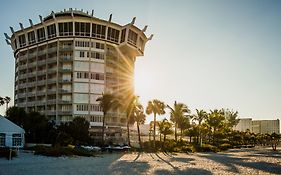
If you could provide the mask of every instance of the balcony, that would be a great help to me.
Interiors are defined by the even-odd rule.
[[[47,110],[45,111],[47,115],[56,115],[56,111],[54,110]]]
[[[37,91],[36,95],[37,93],[37,96],[45,96],[46,92],[44,91]]]
[[[62,46],[58,49],[61,51],[73,51],[73,46]]]
[[[32,87],[36,86],[36,82],[28,82],[30,83],[26,83],[26,87]]]
[[[28,63],[27,66],[29,68],[36,67],[37,63],[38,62],[33,61],[35,62]]]
[[[28,74],[19,74],[18,77],[19,81],[21,79],[26,79],[28,76]]]
[[[36,93],[34,92],[27,92],[27,97],[35,97]]]
[[[49,95],[56,94],[56,90],[47,90],[47,94]]]
[[[59,79],[59,83],[71,83],[73,81],[70,79]]]
[[[73,58],[71,57],[60,57],[60,61],[64,62],[68,62],[73,61]]]
[[[57,70],[57,68],[51,68],[47,70],[47,72],[48,74],[53,73],[55,73]]]
[[[47,82],[47,84],[55,84],[56,83],[56,79],[48,79]]]
[[[27,69],[27,64],[23,64],[25,65],[19,65],[18,68],[19,72],[21,70],[23,70]]]
[[[26,93],[19,93],[17,94],[18,98],[25,98],[26,97]]]
[[[48,53],[52,53],[57,52],[57,47],[50,47],[52,48],[48,48]]]
[[[46,80],[41,80],[37,81],[37,86],[41,86],[46,84]]]
[[[47,101],[48,106],[49,105],[56,104],[56,99],[50,99],[48,100]]]
[[[72,102],[73,101],[67,100],[58,100],[58,104],[71,104]]]
[[[24,83],[18,85],[18,89],[25,89],[26,88],[26,84]]]
[[[45,50],[41,50],[37,52],[39,53],[37,55],[39,56],[44,55],[48,52]]]
[[[32,58],[36,57],[37,53],[35,52],[30,53],[28,54],[28,58]]]
[[[41,70],[37,71],[37,76],[45,75],[46,74],[46,70]]]
[[[72,91],[71,90],[59,89],[59,93],[64,94],[72,93]]]
[[[57,57],[50,57],[52,58],[47,58],[47,63],[49,64],[58,62],[57,61]]]
[[[37,61],[37,65],[40,66],[45,65],[46,64],[46,60],[39,60],[41,61]]]
[[[30,72],[28,73],[27,74],[28,79],[29,78],[34,77],[36,76],[36,72]]]
[[[72,69],[68,68],[61,68],[60,67],[59,72],[64,73],[71,73],[72,71]]]

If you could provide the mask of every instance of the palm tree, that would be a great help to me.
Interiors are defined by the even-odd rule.
[[[0,106],[4,105],[5,103],[5,99],[2,97],[0,97]]]
[[[11,100],[11,98],[7,96],[4,98],[4,102],[6,103],[6,112],[8,108],[8,104]]]
[[[223,126],[225,118],[224,113],[222,110],[218,110],[216,109],[213,111],[211,110],[206,121],[207,123],[210,127],[213,132],[213,145],[215,142],[215,136],[217,132],[217,130]]]
[[[148,102],[148,105],[146,109],[146,113],[149,115],[153,113],[154,114],[153,129],[153,144],[155,150],[155,144],[156,128],[156,114],[161,115],[165,114],[165,109],[164,111],[165,106],[164,102],[160,102],[162,101],[155,99],[153,100]]]
[[[175,141],[177,141],[177,131],[178,123],[180,123],[183,119],[184,118],[185,118],[187,113],[190,113],[190,111],[187,106],[188,105],[186,105],[182,103],[177,103],[175,100],[174,105],[173,107],[172,107],[168,105],[167,106],[170,110],[170,119],[173,123],[174,121],[175,129]]]
[[[139,126],[140,124],[144,124],[146,117],[146,115],[145,115],[143,106],[140,104],[139,103],[136,107],[135,109],[134,107],[134,120],[136,121],[138,133],[138,138],[140,147],[142,150],[142,144],[140,134],[140,130]]]
[[[103,95],[96,100],[97,101],[98,101],[101,108],[102,108],[103,113],[103,117],[102,134],[102,145],[104,145],[104,140],[105,140],[104,136],[105,124],[105,119],[108,112],[109,111],[113,109],[118,107],[119,106],[119,102],[116,96],[112,95],[114,94],[104,93],[106,94],[101,94]]]
[[[135,122],[134,111],[136,110],[138,103],[138,97],[134,95],[133,94],[130,98],[129,96],[129,100],[127,99],[123,100],[126,101],[128,101],[128,103],[123,105],[123,107],[125,107],[127,123],[127,133],[128,145],[131,146],[130,141],[130,124],[134,124]]]
[[[202,110],[200,110],[196,109],[196,113],[193,117],[193,121],[194,120],[198,122],[198,126],[199,138],[200,148],[202,145],[202,141],[201,132],[202,134],[201,129],[202,129],[201,126],[202,122],[207,119],[208,114],[207,113],[206,111]]]
[[[172,125],[166,118],[164,119],[163,120],[158,122],[160,137],[160,141],[161,139],[161,134],[163,134],[164,138],[163,142],[164,144],[166,140],[166,136],[173,133],[172,129]]]

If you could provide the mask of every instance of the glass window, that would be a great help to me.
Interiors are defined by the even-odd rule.
[[[12,146],[16,146],[14,147],[18,146],[21,146],[22,144],[22,139],[21,134],[13,134],[12,137]]]
[[[6,134],[4,133],[0,133],[0,147],[4,147],[5,145],[5,138]]]
[[[48,39],[49,38],[57,37],[56,36],[56,28],[55,24],[54,24],[47,26]]]
[[[84,36],[90,36],[90,23],[75,22],[75,35]]]
[[[38,42],[42,41],[46,39],[45,36],[45,30],[43,26],[42,28],[38,29],[37,28],[37,32]]]
[[[35,33],[36,32],[32,31],[28,33],[28,43],[31,44],[32,44],[36,42],[35,37]]]
[[[136,45],[137,41],[137,33],[136,33],[131,30],[129,30],[128,41],[130,44]]]
[[[68,22],[64,23],[59,23],[59,35],[62,36],[66,36],[73,35],[73,23],[71,22]]]
[[[123,29],[121,33],[121,43],[125,41],[126,31],[126,29]]]
[[[112,28],[110,27],[108,27],[107,40],[113,41],[114,42],[118,42],[119,40],[119,35],[120,31]]]
[[[24,34],[22,35],[21,35],[17,38],[19,38],[19,43],[20,47],[26,46],[26,39]]]
[[[100,38],[105,39],[105,35],[106,27],[102,25],[94,24],[92,24],[92,37]]]

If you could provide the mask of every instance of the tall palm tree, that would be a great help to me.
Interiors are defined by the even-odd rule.
[[[102,108],[103,113],[103,117],[102,134],[102,145],[104,145],[105,138],[104,137],[105,123],[105,119],[107,115],[108,111],[112,110],[113,109],[118,107],[119,106],[119,102],[116,96],[112,95],[114,94],[104,93],[106,94],[101,94],[103,95],[96,100],[97,101],[98,101],[101,108]]]
[[[133,95],[128,98],[130,99],[124,99],[124,101],[128,101],[128,103],[126,103],[122,106],[125,107],[127,122],[127,133],[128,145],[131,146],[130,141],[130,124],[134,124],[135,122],[134,112],[136,109],[138,105],[138,97],[134,95]]]
[[[218,129],[219,129],[223,126],[225,118],[224,114],[225,113],[221,110],[214,109],[216,110],[211,110],[209,115],[208,116],[207,120],[206,118],[206,123],[210,126],[211,130],[213,133],[212,132],[213,138],[213,144],[215,144],[215,136],[217,133]]]
[[[4,102],[6,103],[6,110],[7,112],[9,102],[11,101],[11,98],[7,96],[4,98]]]
[[[156,114],[161,115],[165,114],[165,109],[164,111],[165,106],[164,102],[160,102],[162,101],[155,99],[153,100],[148,102],[148,105],[146,109],[146,113],[149,115],[153,113],[154,114],[153,129],[153,144],[155,150],[155,144],[156,128]]]
[[[208,115],[206,111],[202,110],[200,110],[196,109],[196,113],[193,117],[193,121],[194,120],[198,122],[198,126],[199,138],[200,148],[202,145],[202,141],[201,132],[202,134],[201,129],[202,129],[201,125],[203,121],[207,119]]]
[[[177,103],[175,100],[173,107],[172,107],[168,105],[167,106],[170,110],[170,120],[174,123],[175,127],[175,141],[177,141],[177,131],[178,123],[182,121],[190,111],[187,106],[188,105],[186,105],[182,103]]]
[[[140,124],[144,124],[146,117],[146,115],[145,115],[143,106],[140,104],[139,103],[136,107],[136,109],[135,107],[133,112],[134,116],[134,121],[136,121],[138,134],[138,138],[140,147],[142,150],[142,144],[140,134],[140,130],[139,126]]]

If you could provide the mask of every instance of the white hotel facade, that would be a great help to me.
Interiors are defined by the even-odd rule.
[[[27,111],[37,111],[45,115],[51,120],[58,122],[70,121],[77,116],[83,117],[90,122],[91,130],[98,135],[100,129],[102,125],[103,113],[96,100],[103,93],[107,92],[119,95],[123,98],[134,93],[134,89],[133,84],[134,64],[136,57],[143,56],[146,42],[153,37],[147,38],[144,33],[147,27],[146,25],[142,30],[134,26],[135,18],[128,24],[124,26],[111,22],[112,14],[108,20],[104,20],[94,17],[94,14],[70,8],[70,9],[55,13],[53,12],[48,16],[44,18],[40,16],[40,23],[36,24],[29,20],[30,26],[25,28],[20,22],[20,30],[16,31],[10,27],[12,33],[11,37],[5,33],[7,43],[10,44],[14,52],[15,62],[15,93],[14,100],[15,106],[23,108]],[[120,134],[120,128],[126,125],[126,115],[118,110],[110,112],[106,119],[106,126],[108,135]]]

